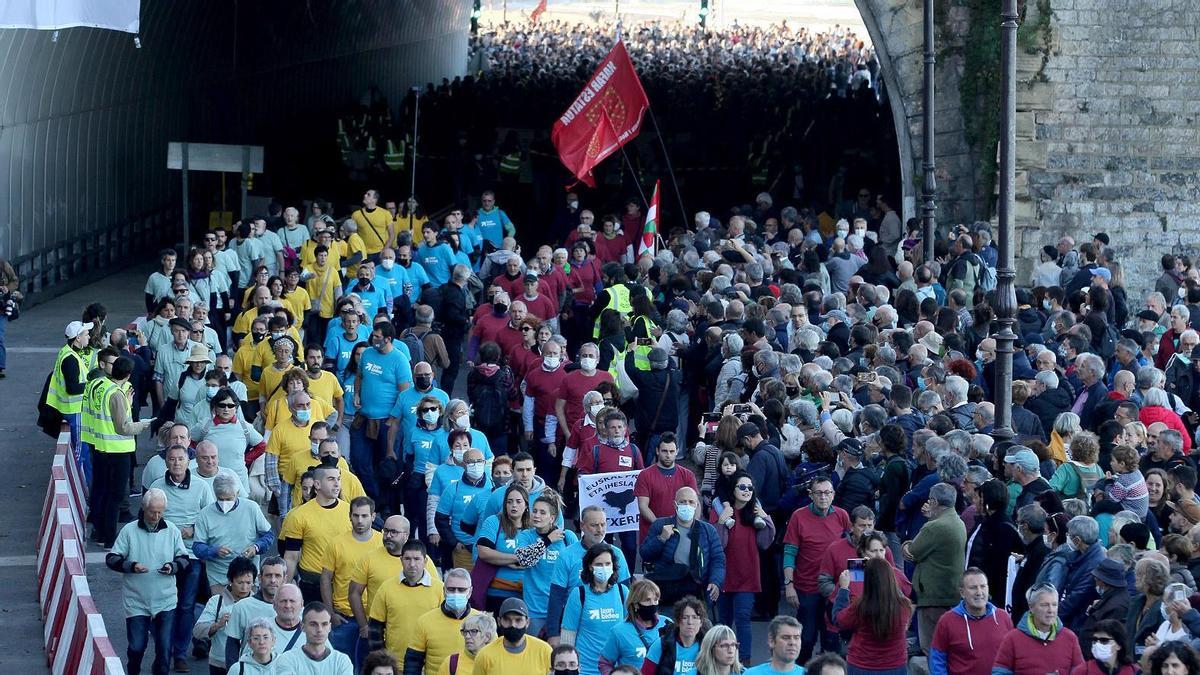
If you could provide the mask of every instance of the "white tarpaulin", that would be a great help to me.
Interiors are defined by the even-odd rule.
[[[140,0],[0,0],[0,28],[25,28],[54,30],[73,27],[94,27],[133,33],[139,32]]]
[[[612,533],[639,530],[639,511],[633,491],[639,471],[628,471],[578,476],[580,514],[585,508],[594,505],[603,508],[607,519],[607,532]]]

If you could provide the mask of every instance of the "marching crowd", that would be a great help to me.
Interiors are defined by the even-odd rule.
[[[1200,418],[1200,270],[1188,257],[1165,254],[1154,292],[1131,299],[1107,234],[1046,246],[1030,278],[1018,280],[1011,440],[996,441],[996,252],[987,223],[955,227],[925,260],[917,222],[903,223],[886,200],[863,188],[843,218],[804,215],[762,192],[751,207],[694,215],[692,227],[667,229],[660,245],[640,251],[644,217],[636,200],[614,215],[578,209],[568,233],[556,240],[510,219],[492,192],[482,192],[478,211],[454,209],[436,222],[391,211],[372,189],[353,208],[289,207],[206,232],[196,248],[163,251],[144,288],[145,314],[117,327],[99,301],[68,326],[47,386],[46,405],[62,413],[88,483],[92,536],[123,581],[130,672],[138,673],[149,642],[154,641],[154,672],[189,671],[188,653],[204,654],[211,673],[404,673],[408,674],[905,673],[912,662],[936,674],[1200,673],[1194,642],[1200,638],[1200,504],[1193,447]],[[636,471],[634,487],[591,502],[577,490],[582,477]],[[136,473],[137,439],[147,431],[155,447]],[[766,644],[754,644],[753,620],[769,620]]]

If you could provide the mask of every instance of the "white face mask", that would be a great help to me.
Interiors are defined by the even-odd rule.
[[[390,270],[394,267],[395,263],[394,259],[381,259],[381,265],[384,270]]]
[[[453,450],[453,456],[456,462],[461,463],[465,454],[465,449],[461,448],[457,448]]]
[[[590,406],[589,412],[592,417],[596,417],[599,413],[604,407],[603,403]]]
[[[580,362],[582,369],[587,370],[594,370],[597,366],[597,359],[594,357],[581,357]]]
[[[469,414],[463,413],[455,418],[455,425],[460,429],[468,429],[470,426],[470,421]]]
[[[1092,656],[1098,661],[1107,662],[1113,655],[1115,647],[1113,643],[1102,644],[1094,641],[1091,648]]]
[[[236,498],[235,500],[218,500],[217,503],[218,506],[223,513],[228,513],[234,506],[236,502]]]
[[[848,230],[838,230],[837,233],[837,237],[840,238],[844,239],[848,236],[849,232]]]
[[[545,367],[551,370],[558,368],[561,362],[561,356],[544,356],[543,361]]]

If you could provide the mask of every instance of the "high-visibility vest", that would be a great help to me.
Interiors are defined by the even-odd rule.
[[[630,289],[626,284],[622,283],[607,287],[609,294],[609,299],[608,304],[597,313],[595,320],[593,337],[598,340],[600,336],[600,319],[604,310],[609,309],[614,309],[621,315],[622,319],[626,318],[632,311],[630,299]],[[643,291],[649,296],[649,291],[645,287],[637,286]]]
[[[58,351],[50,384],[47,394],[47,404],[54,408],[64,415],[81,413],[83,394],[73,395],[68,394],[65,380],[62,371],[63,362],[68,358],[76,359],[78,363],[80,383],[84,383],[88,369],[86,359],[68,344]]]
[[[118,385],[110,382],[109,386],[104,388],[100,406],[94,409],[95,418],[93,434],[93,446],[96,451],[107,453],[133,453],[136,449],[136,438],[132,436],[125,436],[117,433],[110,410],[111,399],[114,395],[122,397],[121,405],[127,406],[127,412],[131,415],[132,411],[128,408],[129,404],[125,399],[129,386],[128,381],[123,385]]]
[[[94,430],[98,415],[97,410],[104,405],[105,390],[112,382],[102,374],[87,383],[84,390],[81,412],[80,435],[81,441],[93,446],[95,445]]]
[[[499,172],[503,174],[516,175],[520,173],[521,169],[521,152],[518,150],[509,153],[502,156],[499,166]]]
[[[386,145],[384,156],[384,162],[388,169],[395,171],[403,170],[405,165],[405,142],[401,139],[398,149],[394,140],[388,139]]]
[[[369,158],[373,160],[375,158],[377,150],[375,140],[373,136],[367,136],[367,142],[366,151]]]
[[[656,345],[635,345],[633,346],[634,352],[634,360],[635,368],[640,371],[649,371],[651,367],[648,357],[649,353]],[[651,330],[654,326],[653,322],[647,317],[641,316],[633,321],[642,320],[645,325],[647,334],[652,335]]]

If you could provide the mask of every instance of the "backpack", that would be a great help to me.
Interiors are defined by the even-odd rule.
[[[473,420],[477,428],[485,432],[502,430],[506,421],[507,407],[507,392],[501,390],[499,386],[500,376],[499,372],[491,377],[485,378],[470,390],[470,396],[473,412]]]
[[[988,265],[984,261],[980,260],[978,271],[978,286],[985,292],[989,292],[996,289],[998,281],[995,269]]]
[[[1080,487],[1080,492],[1069,497],[1084,498],[1091,494],[1094,486],[1104,475],[1098,467],[1091,468],[1086,471],[1081,467],[1073,462],[1066,463],[1073,469],[1079,479]]]
[[[1107,361],[1111,360],[1114,355],[1117,342],[1121,339],[1120,333],[1115,326],[1110,323],[1106,323],[1105,334],[1101,336],[1099,346],[1100,356]]]
[[[408,347],[411,357],[410,362],[414,364],[427,361],[422,338],[417,336],[413,333],[411,328],[404,330],[401,334],[401,341]]]

